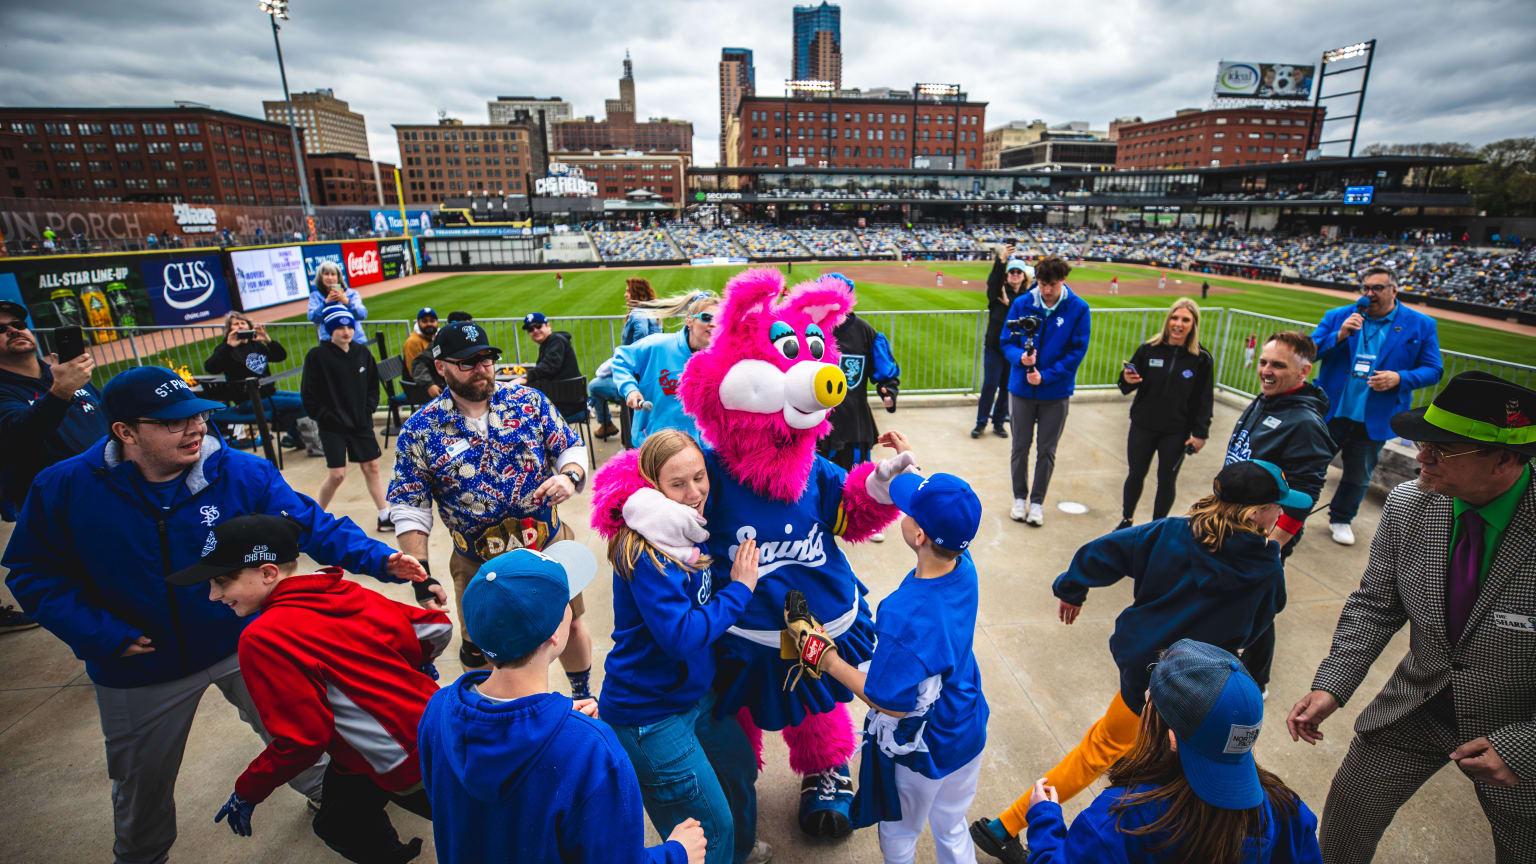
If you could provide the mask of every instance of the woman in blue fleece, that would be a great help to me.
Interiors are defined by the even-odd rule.
[[[755,541],[745,540],[735,558],[731,582],[712,594],[709,561],[697,548],[660,550],[631,529],[621,528],[609,541],[609,558],[613,565],[614,647],[607,656],[599,712],[630,757],[640,781],[644,807],[660,835],[689,818],[699,819],[707,839],[707,864],[759,864],[772,856],[768,845],[756,841],[756,754],[735,717],[719,717],[714,710],[714,643],[737,619],[756,588],[758,561]],[[639,453],[639,471],[655,488],[644,506],[685,507],[701,512],[710,492],[703,452],[691,436],[677,429],[662,429],[647,437]]]
[[[1043,778],[1035,784],[1028,813],[1029,864],[1106,864],[1198,862],[1205,864],[1321,864],[1316,816],[1278,776],[1257,766],[1251,753],[1263,725],[1263,695],[1234,655],[1213,645],[1185,639],[1168,648],[1149,676],[1149,704],[1143,709],[1138,737],[1131,752],[1108,772],[1109,786],[1067,828],[1055,789]]]
[[[649,434],[664,428],[679,429],[698,439],[699,432],[692,417],[685,413],[678,392],[684,368],[690,356],[709,347],[719,310],[720,298],[709,291],[658,300],[636,306],[662,318],[682,315],[685,319],[684,328],[672,333],[659,332],[616,349],[611,364],[613,380],[619,394],[634,412],[630,434],[632,445],[638,447]]]

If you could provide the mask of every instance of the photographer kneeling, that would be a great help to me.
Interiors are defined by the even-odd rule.
[[[1011,470],[1015,500],[1009,517],[1036,526],[1043,525],[1043,504],[1054,467],[1056,448],[1066,421],[1069,400],[1075,389],[1075,374],[1087,351],[1090,332],[1090,307],[1064,283],[1072,268],[1063,258],[1054,255],[1044,258],[1035,267],[1036,286],[1012,302],[1000,344],[1011,368],[1019,367],[1009,375],[1010,411],[1013,427]],[[1028,461],[1037,426],[1039,435],[1034,486],[1030,486]]]

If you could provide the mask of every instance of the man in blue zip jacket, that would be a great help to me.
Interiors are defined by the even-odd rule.
[[[1052,255],[1041,260],[1034,269],[1037,285],[1011,303],[1000,345],[1013,373],[1009,375],[1010,414],[1014,428],[1011,455],[1012,482],[1015,500],[1009,517],[1036,526],[1043,525],[1043,504],[1054,468],[1056,448],[1066,421],[1069,400],[1075,389],[1075,374],[1086,353],[1090,334],[1090,310],[1088,304],[1064,283],[1072,268],[1061,257]],[[1028,457],[1037,426],[1039,436],[1033,488],[1029,483]],[[1029,333],[1025,322],[1035,319],[1036,329]]]
[[[1317,382],[1330,399],[1330,409],[1325,419],[1334,442],[1338,445],[1344,473],[1328,508],[1332,540],[1345,546],[1355,543],[1351,522],[1356,515],[1385,441],[1393,437],[1389,419],[1410,408],[1413,390],[1435,384],[1444,374],[1435,320],[1396,301],[1397,283],[1391,269],[1372,266],[1361,275],[1359,302],[1327,311],[1312,335],[1321,369]]]
[[[240,514],[282,514],[302,525],[301,548],[314,559],[391,582],[425,579],[420,563],[371,538],[349,520],[333,518],[290,487],[269,462],[228,448],[206,424],[207,413],[221,405],[197,397],[173,371],[160,367],[138,367],[119,373],[102,395],[110,433],[80,454],[40,472],[3,557],[8,586],[25,609],[83,659],[97,696],[113,788],[116,862],[164,862],[176,835],[174,785],[197,704],[208,685],[214,683],[264,740],[267,736],[240,676],[236,648],[245,620],[209,597],[205,587],[171,587],[165,577],[197,562],[215,540],[211,528]],[[316,799],[324,766],[316,766],[289,785]],[[439,589],[428,608],[442,608]]]

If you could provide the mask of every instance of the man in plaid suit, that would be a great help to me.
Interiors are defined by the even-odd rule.
[[[1449,760],[1468,776],[1491,826],[1499,864],[1536,860],[1536,485],[1531,484],[1531,459],[1536,456],[1536,392],[1477,371],[1455,377],[1427,408],[1399,413],[1391,421],[1393,432],[1418,444],[1419,479],[1396,487],[1388,498],[1361,584],[1344,605],[1329,654],[1314,677],[1313,690],[1293,707],[1287,723],[1294,740],[1321,741],[1320,724],[1351,696],[1396,631],[1410,624],[1410,648],[1383,689],[1355,721],[1356,735],[1330,789],[1320,829],[1323,858],[1329,864],[1368,863],[1397,809]]]

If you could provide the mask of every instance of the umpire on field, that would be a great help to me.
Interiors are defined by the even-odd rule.
[[[1355,737],[1330,789],[1319,830],[1323,857],[1328,864],[1371,862],[1378,842],[1400,806],[1450,759],[1469,778],[1492,829],[1498,863],[1530,862],[1536,854],[1536,488],[1531,481],[1531,459],[1536,456],[1536,392],[1483,373],[1470,371],[1454,378],[1427,408],[1395,414],[1391,431],[1417,443],[1420,477],[1395,488],[1386,502],[1362,582],[1343,608],[1329,654],[1317,671],[1311,692],[1293,707],[1287,721],[1293,739],[1321,740],[1320,724],[1349,699],[1399,628],[1409,624],[1409,649],[1382,690],[1355,721]]]

